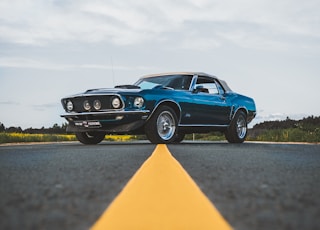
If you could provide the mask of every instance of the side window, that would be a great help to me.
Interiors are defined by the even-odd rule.
[[[223,95],[225,92],[223,88],[219,83],[220,82],[216,82],[217,87],[219,94]]]
[[[191,82],[192,76],[186,75],[188,76],[180,75],[182,76],[178,75],[176,76],[172,76],[172,77],[169,82],[169,83],[165,85],[165,86],[178,90],[189,90],[189,87]]]
[[[214,80],[213,79],[201,76],[199,76],[197,80],[195,88],[196,87],[201,86],[204,90],[201,91],[204,92],[211,94],[219,94],[219,90]]]
[[[208,85],[207,83],[205,87],[208,88],[210,94],[219,94],[217,87],[215,83],[209,83]]]

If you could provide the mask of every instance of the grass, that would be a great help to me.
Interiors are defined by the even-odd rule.
[[[261,141],[284,142],[303,142],[320,143],[320,130],[317,128],[312,132],[295,128],[297,129],[288,129],[266,130],[259,130],[259,132],[249,132],[247,139],[249,141]],[[34,134],[16,133],[12,133],[0,132],[0,144],[7,143],[35,142],[52,142],[73,141],[77,141],[77,140],[74,134]],[[185,140],[199,140],[216,141],[225,140],[224,134],[217,132],[212,132],[205,134],[190,134],[186,135]],[[106,135],[104,140],[110,141],[123,142],[133,140],[147,139],[144,135],[139,136],[127,135]]]
[[[264,130],[260,130],[255,132],[257,133],[249,133],[247,140],[258,141],[262,141],[281,142],[302,142],[319,143],[320,141],[320,132],[319,128],[315,129],[314,131],[304,130],[297,128],[292,128],[288,129],[282,129]]]
[[[11,143],[32,142],[53,142],[72,141],[77,141],[77,140],[74,134],[36,134],[14,133],[9,133],[1,132],[0,135],[0,144],[7,143]],[[125,135],[106,135],[105,140],[112,141],[128,141],[135,138],[133,137],[135,136]]]
[[[48,134],[35,134],[15,133],[6,133],[2,132],[1,134],[0,132],[0,144],[5,143],[10,143],[29,142],[50,142],[69,141],[75,141],[76,139],[75,135],[70,134],[66,135]]]
[[[134,137],[136,136],[128,135],[106,135],[105,138],[105,140],[112,141],[129,141],[137,138]]]

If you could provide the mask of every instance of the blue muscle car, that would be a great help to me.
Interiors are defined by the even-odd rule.
[[[233,92],[225,82],[214,76],[203,73],[193,72],[180,72],[178,73],[170,73],[150,75],[141,78],[134,85],[121,85],[111,89],[91,89],[83,93],[63,98],[61,102],[66,113],[61,115],[69,122],[67,131],[75,133],[78,140],[84,144],[96,144],[101,142],[107,134],[145,134],[152,143],[180,143],[186,134],[214,131],[223,131],[229,143],[241,143],[245,140],[247,133],[247,124],[256,116],[256,107],[253,99]]]

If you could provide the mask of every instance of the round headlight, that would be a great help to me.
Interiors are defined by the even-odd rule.
[[[100,110],[101,108],[101,102],[98,100],[94,100],[93,105],[94,109],[96,110]]]
[[[134,101],[134,106],[140,108],[142,107],[144,103],[144,99],[141,97],[136,97]]]
[[[73,103],[69,100],[68,102],[67,100],[66,107],[68,111],[72,111],[73,109]]]
[[[119,98],[118,97],[114,97],[112,100],[112,104],[113,108],[118,109],[120,108],[121,104],[121,102]]]
[[[83,102],[83,106],[85,110],[90,110],[91,108],[91,106],[88,100],[86,100]]]

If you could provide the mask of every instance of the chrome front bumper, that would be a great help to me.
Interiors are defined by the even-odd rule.
[[[61,114],[60,116],[66,118],[75,118],[81,116],[86,116],[90,115],[97,116],[114,115],[120,115],[118,116],[124,115],[128,115],[132,114],[137,115],[141,114],[143,115],[147,115],[151,112],[148,110],[139,110],[135,111],[110,111],[92,112],[80,112],[82,113],[73,112]]]

